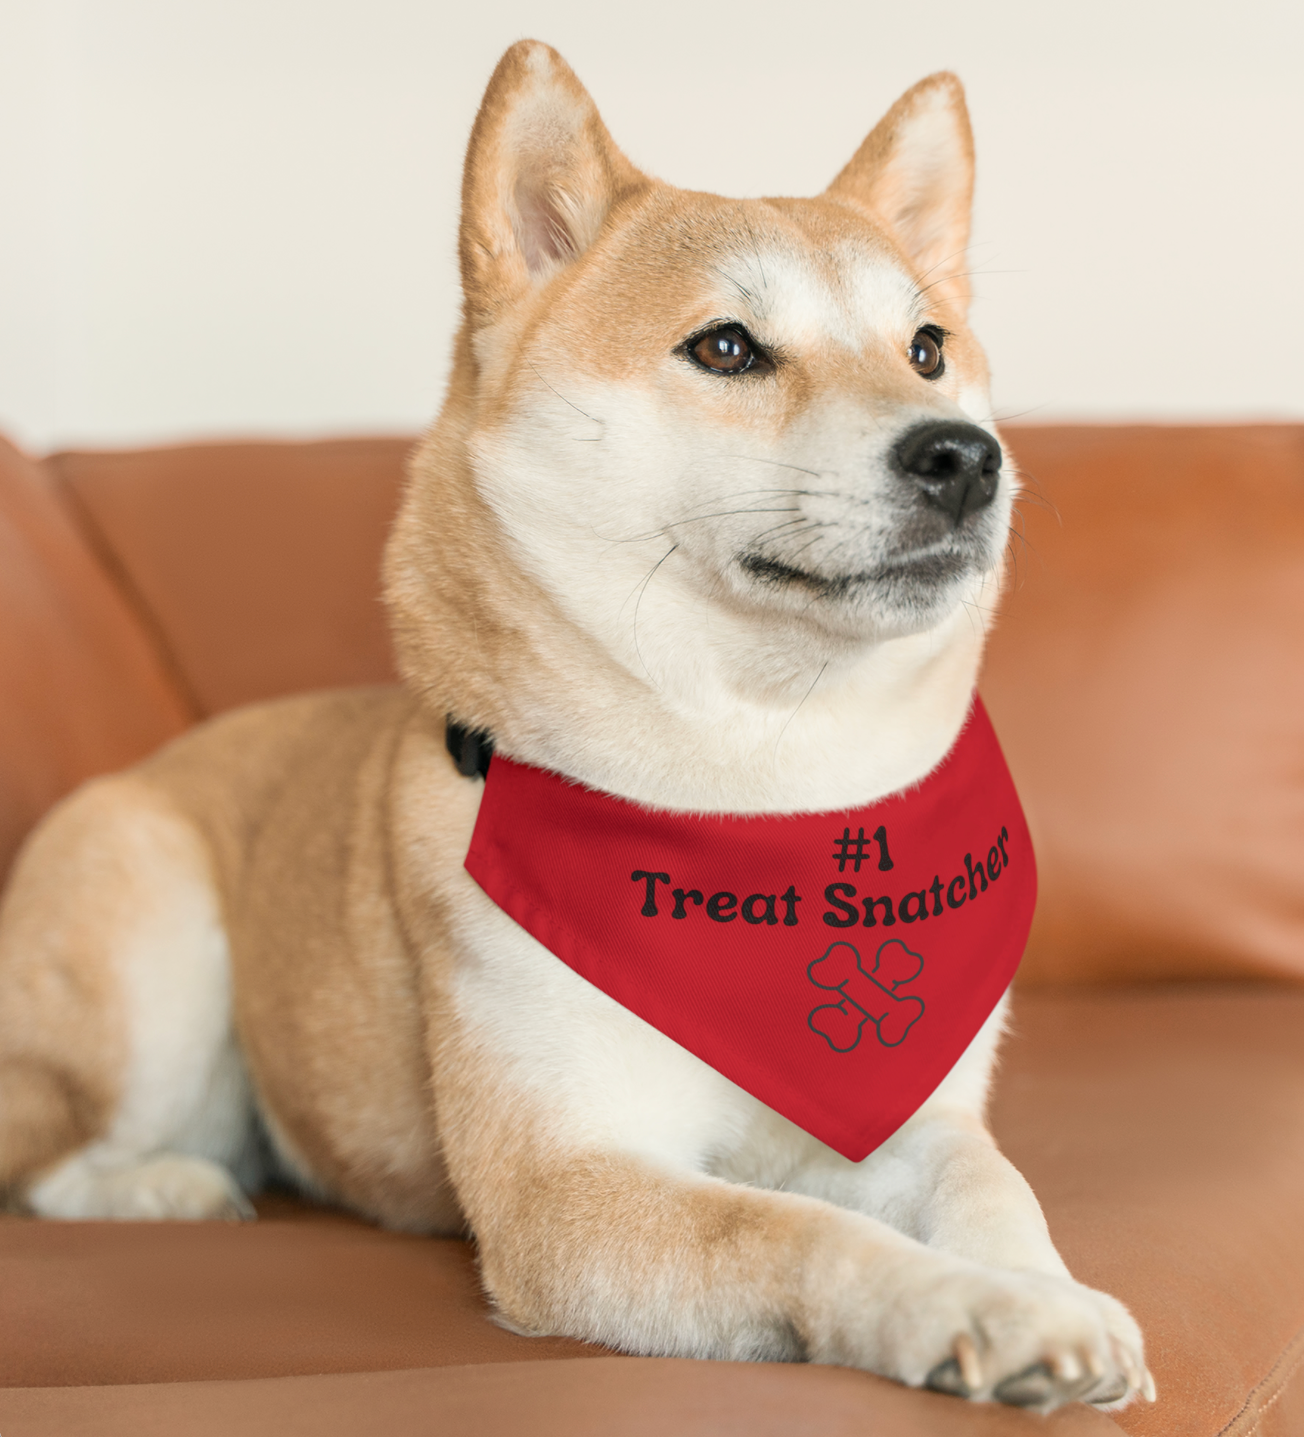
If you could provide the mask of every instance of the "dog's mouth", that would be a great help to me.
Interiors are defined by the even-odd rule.
[[[833,600],[847,597],[859,590],[878,590],[908,586],[920,592],[937,591],[972,574],[976,568],[974,555],[948,548],[926,552],[917,551],[889,558],[870,569],[832,575],[807,570],[755,553],[743,554],[739,560],[740,568],[753,579],[774,589],[801,589],[813,596]]]

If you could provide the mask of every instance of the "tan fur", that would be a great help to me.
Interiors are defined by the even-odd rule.
[[[585,91],[554,51],[523,41],[500,62],[476,122],[466,166],[461,258],[467,308],[444,412],[417,452],[386,560],[387,593],[406,686],[262,704],[201,726],[125,776],[94,782],[57,807],[27,845],[0,918],[0,1177],[17,1199],[50,1216],[234,1216],[268,1167],[388,1225],[432,1233],[474,1229],[501,1320],[527,1331],[573,1333],[632,1351],[827,1360],[1030,1405],[1125,1400],[1146,1386],[1139,1335],[1123,1307],[1069,1279],[1028,1186],[996,1150],[981,1119],[1001,1010],[917,1115],[864,1164],[847,1164],[584,983],[494,909],[462,868],[482,786],[457,775],[444,748],[444,715],[491,731],[503,752],[664,808],[791,812],[861,803],[914,781],[939,761],[964,718],[999,577],[1009,480],[954,583],[892,600],[895,484],[884,443],[922,419],[986,420],[986,364],[965,320],[972,143],[958,81],[935,75],[904,95],[823,197],[742,202],[678,191],[642,175],[617,151]],[[704,377],[681,351],[686,339],[739,306],[770,339],[777,361],[765,379]],[[943,376],[926,382],[904,360],[913,330],[925,321],[948,329]],[[816,557],[767,588],[737,556],[756,552],[787,564],[789,524]]]
[[[0,970],[5,975],[0,995],[0,1112],[4,1113],[5,1139],[0,1158],[0,1181],[6,1187],[102,1132],[119,1093],[128,1051],[122,997],[99,940],[105,929],[128,929],[151,903],[150,875],[139,866],[140,849],[149,845],[147,814],[139,814],[138,784],[129,779],[108,779],[88,786],[44,821],[19,856],[0,916]],[[95,894],[93,902],[79,905],[74,895]],[[118,842],[106,842],[106,829]]]

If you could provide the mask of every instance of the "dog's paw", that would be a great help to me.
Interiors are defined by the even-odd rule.
[[[1145,1366],[1141,1333],[1128,1311],[1117,1300],[1059,1276],[979,1268],[950,1274],[914,1296],[906,1322],[900,1324],[895,1363],[902,1378],[910,1384],[976,1400],[991,1400],[1046,1412],[1075,1399],[1115,1411],[1141,1395],[1154,1401],[1154,1383]]]
[[[254,1209],[230,1172],[218,1164],[199,1157],[166,1153],[128,1165],[102,1165],[79,1155],[48,1172],[27,1190],[27,1206],[40,1217],[72,1219],[179,1220],[248,1220],[255,1217]]]

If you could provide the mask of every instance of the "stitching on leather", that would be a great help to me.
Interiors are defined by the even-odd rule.
[[[129,568],[110,541],[91,509],[69,478],[67,468],[68,455],[60,454],[45,460],[54,473],[56,490],[76,528],[128,610],[135,619],[181,706],[190,711],[189,718],[192,724],[211,716],[200,700],[158,615],[142,594]]]
[[[1304,1360],[1304,1351],[1301,1352],[1285,1374],[1275,1393],[1262,1408],[1252,1427],[1246,1432],[1245,1437],[1253,1437],[1260,1429],[1263,1422],[1271,1410],[1284,1394],[1294,1374],[1299,1371],[1301,1364]]]
[[[1225,1426],[1219,1430],[1215,1437],[1255,1437],[1268,1414],[1284,1394],[1289,1383],[1304,1362],[1304,1328],[1294,1335],[1268,1373],[1249,1393],[1241,1408]],[[1273,1394],[1264,1402],[1263,1397],[1269,1390]]]

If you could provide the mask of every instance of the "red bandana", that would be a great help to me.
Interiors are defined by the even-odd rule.
[[[645,808],[498,755],[493,759],[465,867],[490,898],[545,947],[590,982],[769,1106],[853,1161],[860,1161],[912,1115],[945,1077],[999,1001],[1022,956],[1035,906],[1036,870],[1024,814],[986,711],[977,698],[965,728],[947,757],[919,785],[856,810],[800,815],[703,816]]]

